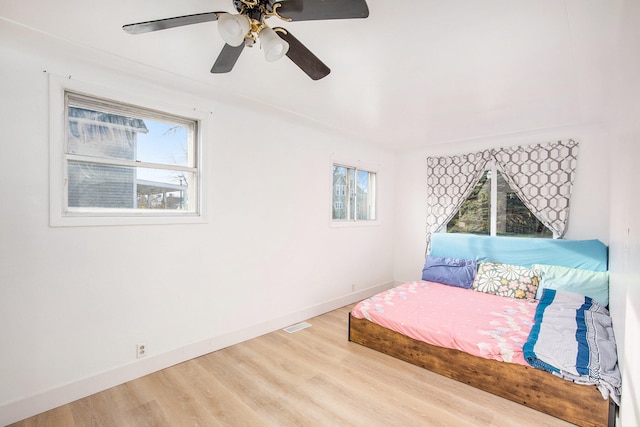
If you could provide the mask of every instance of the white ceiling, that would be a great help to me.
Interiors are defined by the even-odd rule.
[[[120,30],[123,24],[210,11],[234,11],[231,0],[113,0],[105,1],[69,0],[0,0],[0,16],[7,23],[27,31],[79,44],[103,55],[123,58],[133,66],[180,75],[219,94],[274,107],[280,112],[380,146],[396,149],[408,149],[434,143],[523,132],[577,124],[597,119],[602,105],[608,48],[618,18],[612,3],[595,0],[368,0],[370,17],[365,19],[284,23],[272,17],[268,24],[285,27],[331,68],[331,75],[314,82],[286,58],[276,63],[267,63],[258,47],[244,51],[231,74],[210,74],[210,69],[224,43],[217,34],[216,21],[133,36]]]

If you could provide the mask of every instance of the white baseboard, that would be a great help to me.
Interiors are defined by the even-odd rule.
[[[387,282],[369,288],[356,291],[342,297],[313,306],[236,331],[199,342],[168,352],[147,357],[125,365],[34,395],[7,403],[0,407],[0,425],[7,425],[55,408],[96,393],[177,364],[282,328],[290,325],[328,312],[358,301],[394,286],[396,282]]]

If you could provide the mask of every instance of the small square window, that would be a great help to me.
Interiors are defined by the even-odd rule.
[[[332,221],[367,221],[376,220],[376,173],[348,166],[333,164],[333,180]]]

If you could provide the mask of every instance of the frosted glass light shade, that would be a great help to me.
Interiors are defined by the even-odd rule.
[[[272,62],[278,60],[286,54],[289,48],[289,44],[278,36],[274,30],[268,27],[264,27],[259,34],[259,38],[264,52],[265,58],[268,62]]]
[[[249,18],[244,15],[234,15],[227,13],[223,13],[218,16],[218,28],[220,35],[225,42],[231,46],[235,47],[239,46],[243,43],[245,36],[248,32],[251,26]]]

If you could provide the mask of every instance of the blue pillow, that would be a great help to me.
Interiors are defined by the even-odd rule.
[[[537,271],[540,276],[540,281],[536,297],[539,300],[542,296],[543,289],[548,288],[588,296],[595,300],[604,307],[607,307],[609,302],[609,273],[569,268],[555,265],[547,265],[533,264],[532,269]]]
[[[445,284],[447,285],[469,289],[473,283],[476,272],[476,261],[456,258],[441,257],[429,255],[426,260],[422,274],[422,280]]]

